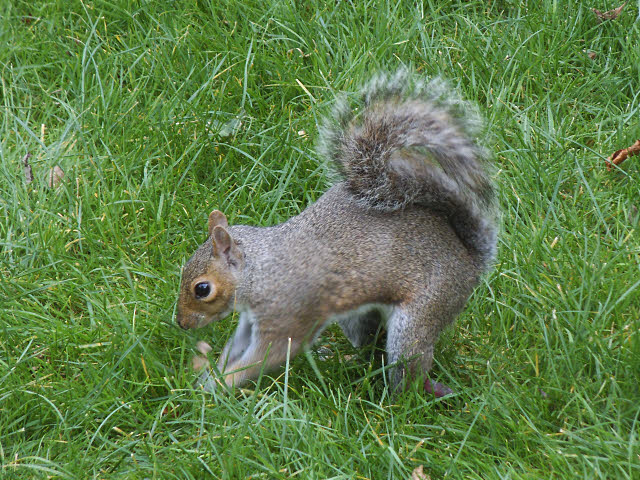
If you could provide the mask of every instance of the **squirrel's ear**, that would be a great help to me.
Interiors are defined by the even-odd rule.
[[[242,258],[242,253],[237,244],[233,240],[228,231],[222,225],[217,225],[212,229],[211,240],[213,245],[214,255],[216,256],[225,258],[228,263],[235,266]]]
[[[219,225],[225,228],[228,227],[228,222],[226,216],[220,210],[215,210],[210,213],[208,223],[208,228],[209,236],[211,236],[213,231],[215,227]]]

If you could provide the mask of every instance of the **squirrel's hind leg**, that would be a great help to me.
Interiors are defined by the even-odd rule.
[[[428,373],[432,366],[433,360],[434,345],[442,327],[454,318],[449,312],[443,312],[439,306],[429,304],[424,306],[414,305],[396,307],[388,320],[387,329],[387,360],[389,364],[397,364],[391,369],[390,380],[391,386],[395,389],[408,387],[412,381],[420,380],[424,384],[425,391],[439,397],[453,392],[445,385],[430,381],[428,377]],[[451,318],[441,319],[442,314]]]

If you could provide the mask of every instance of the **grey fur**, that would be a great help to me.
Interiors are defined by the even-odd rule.
[[[217,319],[230,307],[242,311],[239,328],[225,348],[218,365],[226,383],[232,385],[256,377],[262,368],[275,368],[315,339],[328,323],[337,320],[354,346],[364,345],[374,338],[381,321],[386,323],[388,361],[396,364],[391,375],[392,385],[401,385],[405,377],[416,378],[426,374],[432,365],[433,347],[441,330],[455,319],[495,254],[497,232],[494,188],[486,168],[486,153],[473,139],[479,128],[478,114],[441,81],[422,82],[401,71],[393,75],[376,77],[359,95],[359,110],[353,110],[345,98],[337,102],[332,119],[322,129],[323,151],[345,177],[299,215],[273,227],[228,226],[222,212],[211,212],[209,230],[214,233],[184,266],[177,320],[184,328],[197,327]],[[194,298],[193,285],[203,281],[211,282],[215,294],[203,300]],[[207,376],[203,383],[214,385]]]
[[[392,75],[380,75],[368,83],[360,93],[352,108],[344,95],[337,100],[332,114],[321,128],[319,151],[331,163],[335,164],[357,202],[364,207],[385,211],[401,210],[411,204],[416,204],[447,215],[451,225],[483,270],[488,270],[495,256],[497,239],[497,219],[495,193],[487,164],[487,152],[473,139],[482,129],[481,117],[471,103],[463,101],[445,81],[437,79],[426,82],[414,78],[404,69]]]

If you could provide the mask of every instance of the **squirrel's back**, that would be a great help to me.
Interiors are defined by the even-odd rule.
[[[230,231],[241,246],[252,264],[245,274],[263,276],[261,272],[269,272],[269,282],[254,280],[246,282],[252,289],[251,295],[240,294],[259,304],[271,302],[273,298],[287,299],[272,308],[279,309],[276,316],[294,312],[299,319],[309,315],[324,318],[328,312],[342,312],[355,309],[364,304],[389,304],[401,303],[408,297],[424,295],[432,284],[454,293],[453,298],[465,300],[477,283],[481,272],[470,253],[442,215],[414,205],[409,205],[400,210],[384,211],[363,207],[349,192],[346,182],[339,182],[298,215],[281,224],[271,227],[232,226]]]
[[[461,100],[447,84],[439,80],[424,82],[417,80],[403,70],[393,75],[381,75],[369,83],[359,94],[354,106],[345,98],[338,100],[332,116],[322,128],[320,136],[320,150],[329,161],[336,165],[356,203],[364,208],[388,212],[406,208],[411,205],[423,207],[444,216],[482,271],[487,270],[495,256],[497,239],[497,221],[495,192],[486,163],[487,153],[473,138],[481,130],[479,116],[473,106]]]

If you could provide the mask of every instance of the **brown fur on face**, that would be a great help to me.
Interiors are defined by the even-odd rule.
[[[203,244],[187,263],[183,271],[178,305],[177,322],[182,328],[198,328],[206,325],[213,321],[221,319],[229,313],[232,307],[232,301],[236,287],[235,272],[242,268],[243,260],[242,252],[227,230],[227,221],[225,216],[217,210],[212,212],[209,218],[209,240]],[[197,285],[203,282],[209,283],[210,291],[209,295],[203,298],[197,298],[195,289]]]

